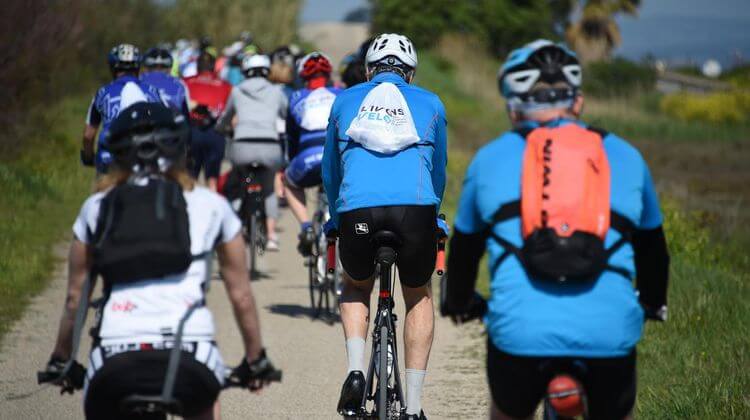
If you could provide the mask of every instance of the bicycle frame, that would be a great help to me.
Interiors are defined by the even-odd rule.
[[[383,413],[383,408],[390,410],[390,406],[394,401],[399,403],[399,416],[405,412],[405,404],[398,363],[398,350],[395,323],[398,317],[393,313],[394,303],[392,293],[394,288],[395,278],[393,267],[396,257],[396,253],[392,248],[382,247],[378,250],[377,264],[376,269],[379,276],[379,294],[377,310],[372,334],[373,338],[372,356],[369,364],[365,387],[367,391],[363,398],[361,405],[361,413],[366,416],[372,416],[374,412],[367,412],[366,406],[367,400],[372,400],[378,408],[378,415],[380,419],[388,419],[391,413]],[[387,358],[389,346],[392,353],[392,372],[388,372]],[[386,404],[379,404],[378,397],[383,395],[384,392]],[[379,353],[379,369],[376,369],[375,353]],[[375,385],[375,379],[376,373],[380,373],[377,383],[377,389]],[[382,381],[384,370],[386,382]]]

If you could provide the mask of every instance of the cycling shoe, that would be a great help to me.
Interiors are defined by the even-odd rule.
[[[309,227],[302,231],[298,236],[299,242],[297,249],[301,255],[307,257],[312,255],[312,246],[315,239],[314,234],[312,227]]]
[[[343,416],[355,416],[359,410],[365,391],[365,378],[362,371],[353,371],[350,372],[343,385],[337,408],[338,413]]]

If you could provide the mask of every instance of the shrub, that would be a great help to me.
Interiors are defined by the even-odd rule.
[[[750,91],[739,91],[721,92],[705,95],[686,93],[678,93],[664,96],[661,101],[660,108],[665,113],[686,121],[701,121],[713,123],[742,123],[750,120]]]
[[[634,93],[653,90],[656,80],[656,73],[654,69],[622,58],[617,58],[610,61],[589,63],[584,70],[584,92],[592,95],[601,97],[630,96]]]

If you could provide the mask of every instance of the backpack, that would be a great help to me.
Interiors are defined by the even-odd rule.
[[[515,255],[532,278],[560,283],[571,282],[589,282],[597,279],[604,270],[612,270],[630,279],[628,271],[622,268],[609,266],[608,261],[612,254],[630,240],[633,223],[610,208],[610,167],[602,142],[607,133],[597,129],[570,124],[559,127],[542,127],[516,131],[526,139],[522,168],[521,199],[501,206],[493,217],[493,225],[520,216],[523,241],[523,246],[519,248],[497,235],[492,235],[506,250],[493,268],[493,272],[508,255]],[[621,238],[607,250],[604,239],[611,227],[621,232]]]
[[[162,277],[187,271],[193,259],[191,252],[187,206],[181,186],[174,181],[150,178],[144,186],[131,183],[116,186],[102,199],[93,242],[94,271],[102,275],[105,284],[124,283]]]

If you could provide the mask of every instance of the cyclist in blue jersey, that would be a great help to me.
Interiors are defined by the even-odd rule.
[[[310,255],[312,244],[314,240],[310,218],[307,210],[304,189],[317,186],[322,183],[321,166],[329,115],[333,102],[342,89],[329,86],[332,69],[331,61],[323,53],[313,52],[302,58],[298,64],[298,74],[305,82],[305,87],[294,92],[291,96],[286,122],[287,152],[289,163],[285,171],[286,190],[285,195],[290,209],[301,225],[300,241],[298,249],[304,256]]]
[[[575,366],[587,397],[589,419],[622,419],[631,417],[636,395],[636,345],[642,334],[644,318],[665,320],[669,259],[658,200],[647,164],[635,148],[618,136],[586,125],[579,120],[583,105],[581,69],[575,54],[563,45],[541,39],[512,52],[500,70],[499,83],[514,128],[480,149],[467,170],[455,222],[441,304],[441,313],[459,322],[486,311],[484,318],[488,333],[487,369],[493,403],[491,419],[531,419],[545,393],[552,374],[545,366],[566,365]],[[576,153],[595,143],[603,155],[606,167],[587,161],[595,178],[608,171],[607,220],[609,227],[600,238],[604,246],[603,263],[586,280],[574,281],[563,276],[552,280],[541,274],[535,262],[540,250],[553,255],[587,235],[579,231],[548,241],[545,249],[533,249],[535,238],[526,234],[526,205],[533,206],[531,194],[527,195],[527,178],[535,175],[524,171],[537,159],[544,163],[541,201],[549,203],[556,199],[543,188],[553,188],[560,166],[555,166],[555,152]],[[474,291],[479,262],[486,250],[491,275],[489,299],[485,302]],[[556,148],[562,133],[580,133],[571,139],[575,147],[565,150]],[[533,141],[546,140],[541,158],[529,153]],[[556,217],[555,209],[542,211],[543,227]],[[577,261],[551,261],[547,266],[569,267]],[[561,187],[574,190],[576,183],[590,182],[583,176]],[[582,203],[567,201],[566,206],[575,207]],[[591,245],[591,258],[598,253]]]
[[[393,231],[400,239],[397,264],[406,308],[405,330],[406,408],[407,419],[423,419],[421,393],[433,337],[434,320],[430,278],[435,266],[437,239],[437,216],[445,188],[447,155],[446,122],[444,106],[436,95],[424,89],[411,85],[417,65],[416,51],[409,38],[396,34],[382,34],[374,40],[366,55],[367,76],[369,81],[355,86],[339,94],[332,108],[328,126],[322,166],[323,181],[329,200],[333,225],[338,229],[340,257],[344,271],[340,310],[346,341],[349,374],[344,384],[338,406],[339,414],[350,415],[358,407],[364,386],[364,346],[368,327],[369,305],[373,283],[375,251],[371,236],[381,230]]]
[[[162,101],[175,111],[189,118],[189,111],[187,89],[184,83],[179,79],[171,76],[171,71],[173,64],[173,58],[169,50],[157,47],[152,47],[144,55],[142,62],[144,70],[140,77],[141,80],[156,88]]]
[[[113,81],[101,87],[96,93],[89,107],[86,119],[80,155],[81,161],[85,166],[95,166],[98,174],[105,173],[112,160],[112,156],[107,149],[106,140],[106,133],[111,123],[121,110],[137,102],[161,102],[158,92],[154,87],[138,79],[141,62],[141,57],[138,48],[130,44],[120,44],[112,49],[108,55],[109,66],[113,77]],[[98,138],[98,143],[95,150],[94,144],[100,125],[102,129]]]

